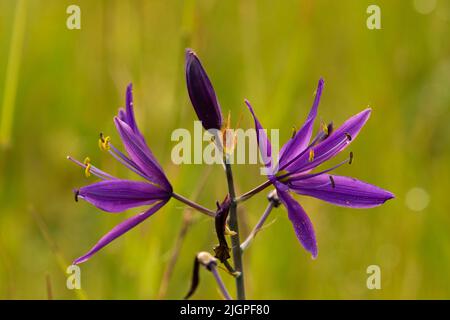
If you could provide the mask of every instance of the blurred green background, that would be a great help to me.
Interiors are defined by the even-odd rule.
[[[133,299],[180,298],[188,291],[195,252],[211,249],[216,243],[213,221],[198,214],[187,235],[165,295],[158,296],[162,277],[183,219],[183,205],[173,199],[154,216],[101,251],[81,267],[83,293],[67,290],[65,268],[69,262],[87,251],[104,233],[137,210],[115,215],[105,213],[84,202],[74,203],[72,189],[96,181],[64,158],[69,154],[81,160],[88,155],[94,164],[120,177],[135,178],[96,145],[99,131],[107,133],[120,146],[112,119],[123,103],[126,84],[133,82],[138,123],[178,194],[191,196],[208,167],[197,165],[175,166],[171,161],[171,131],[182,126],[192,131],[195,116],[187,95],[184,80],[184,49],[191,46],[198,53],[212,80],[225,114],[230,110],[235,124],[242,113],[242,127],[249,128],[253,125],[242,99],[249,98],[266,128],[281,128],[281,142],[290,138],[292,126],[300,126],[310,107],[318,78],[323,75],[326,85],[320,108],[320,119],[338,124],[369,105],[373,108],[372,117],[350,149],[355,153],[355,164],[337,169],[338,174],[351,175],[393,191],[397,198],[378,208],[366,210],[340,208],[311,198],[297,197],[315,224],[319,247],[318,260],[313,260],[299,245],[283,207],[274,211],[268,221],[276,221],[260,233],[244,257],[248,298],[261,299],[373,299],[450,298],[450,201],[449,150],[450,126],[450,2],[441,0],[365,1],[209,1],[121,1],[0,0],[0,88],[2,144],[0,151],[0,299],[47,299],[50,285],[53,298]],[[212,209],[227,191],[222,167],[213,167],[197,201]],[[248,233],[266,206],[265,193],[247,201],[240,212],[242,236]],[[234,167],[239,194],[263,182],[258,165]],[[200,286],[194,298],[220,298],[211,276],[202,269]],[[382,276],[382,290],[366,289],[366,267],[379,264]],[[66,7],[74,3],[81,7],[81,30],[66,29]],[[382,30],[368,30],[366,8],[371,4],[380,5]],[[222,272],[232,294],[234,281]]]

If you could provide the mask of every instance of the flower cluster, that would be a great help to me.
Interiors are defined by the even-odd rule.
[[[269,140],[250,103],[245,101],[254,121],[259,149],[266,167],[267,181],[261,185],[239,197],[230,192],[216,210],[210,210],[176,193],[157,160],[151,151],[137,125],[135,118],[131,84],[126,89],[125,108],[120,109],[114,121],[126,152],[121,151],[111,143],[110,138],[100,134],[99,145],[101,149],[109,153],[124,166],[143,179],[139,181],[120,179],[99,169],[90,163],[88,158],[83,162],[67,157],[72,161],[83,168],[87,176],[95,175],[100,181],[75,190],[75,200],[82,199],[104,211],[115,213],[142,206],[149,206],[147,210],[122,222],[105,235],[84,255],[75,260],[75,264],[82,263],[108,244],[148,218],[161,208],[173,197],[203,213],[215,218],[219,246],[215,248],[216,258],[235,274],[227,261],[230,257],[229,250],[225,236],[237,234],[228,227],[228,211],[234,206],[270,186],[275,187],[269,199],[275,208],[281,204],[287,209],[288,217],[301,244],[315,259],[318,253],[317,242],[313,226],[308,216],[300,204],[292,197],[291,192],[320,199],[339,206],[355,208],[368,208],[380,205],[395,196],[391,192],[353,178],[331,174],[332,170],[353,160],[353,154],[349,152],[349,157],[340,163],[325,170],[313,172],[315,168],[331,159],[344,150],[353,142],[370,116],[371,109],[367,109],[351,117],[338,128],[334,129],[332,124],[322,125],[318,133],[313,137],[313,129],[324,84],[321,78],[315,94],[315,98],[308,116],[303,125],[281,149],[279,155],[273,155]],[[188,93],[195,112],[206,130],[224,130],[224,123],[220,106],[211,81],[196,54],[192,50],[186,49],[185,73]]]

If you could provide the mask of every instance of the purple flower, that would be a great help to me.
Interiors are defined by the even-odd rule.
[[[313,105],[305,122],[301,128],[281,149],[278,159],[277,166],[274,166],[270,143],[249,102],[246,103],[254,118],[259,148],[266,167],[269,171],[267,176],[276,189],[279,199],[288,211],[288,216],[294,228],[297,237],[305,249],[311,253],[313,258],[317,257],[318,252],[316,239],[312,223],[303,208],[291,196],[290,191],[303,195],[311,196],[340,206],[355,208],[369,208],[381,205],[388,200],[394,198],[393,194],[376,186],[363,182],[353,178],[328,174],[329,172],[346,163],[351,163],[353,156],[352,152],[348,159],[328,169],[315,173],[310,172],[324,162],[332,158],[346,148],[356,137],[370,116],[371,109],[366,109],[347,120],[341,127],[332,132],[332,125],[323,126],[322,130],[311,140],[314,121],[317,115],[317,111],[324,84],[322,78],[318,85]]]
[[[147,181],[134,181],[120,179],[108,174],[93,166],[86,160],[84,164],[70,157],[68,158],[85,169],[86,175],[92,174],[99,177],[102,181],[83,187],[75,191],[75,200],[82,199],[92,204],[103,211],[115,213],[132,208],[147,205],[151,206],[146,211],[125,220],[105,235],[84,255],[75,260],[73,264],[78,264],[86,261],[94,254],[115,239],[142,222],[152,215],[168,202],[172,195],[173,190],[161,167],[147,145],[143,136],[137,126],[134,115],[133,107],[132,88],[131,84],[127,87],[126,96],[126,108],[119,110],[118,117],[113,118],[128,156],[121,152],[111,143],[109,137],[100,136],[99,147],[108,152],[126,167]]]
[[[186,62],[185,67],[187,87],[190,99],[197,115],[203,126],[206,130],[213,129],[220,130],[223,122],[221,110],[213,87],[200,61],[192,49],[186,49]]]

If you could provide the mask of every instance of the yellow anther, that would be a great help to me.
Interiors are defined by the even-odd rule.
[[[91,173],[90,172],[91,167],[90,158],[88,157],[86,157],[84,161],[85,166],[86,164],[85,171],[85,175],[86,177],[90,177]]]
[[[314,155],[315,157],[314,149],[310,149],[309,156],[309,162],[315,161],[314,160]]]
[[[291,139],[294,138],[297,132],[297,129],[294,127],[292,127],[292,134]]]
[[[322,129],[324,133],[328,136],[329,132],[328,131],[328,127],[325,123],[321,123]]]
[[[109,136],[103,137],[102,133],[100,136],[99,143],[99,148],[103,151],[108,151],[110,148],[110,140],[111,140]]]

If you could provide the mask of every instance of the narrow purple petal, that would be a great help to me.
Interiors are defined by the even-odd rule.
[[[133,132],[129,125],[116,117],[114,120],[118,131],[122,139],[125,148],[132,161],[134,162],[150,181],[159,185],[167,191],[172,191],[171,186],[159,164],[144,140],[140,138],[137,134]]]
[[[324,84],[324,80],[321,78],[319,81],[317,89],[315,94],[315,98],[309,114],[305,122],[300,130],[296,133],[294,137],[287,142],[280,150],[280,167],[284,166],[296,156],[300,154],[308,145],[312,135],[313,127],[323,89]]]
[[[131,208],[150,204],[160,200],[169,198],[171,196],[166,191],[156,186],[146,182],[142,182],[126,180],[107,180],[99,182],[83,187],[78,190],[78,196],[84,200],[92,204],[102,210],[109,212],[121,212]]]
[[[125,101],[127,121],[126,122],[135,133],[139,132],[137,128],[137,126],[134,114],[133,101],[132,89],[132,85],[131,83],[127,86],[126,93],[126,101]]]
[[[121,108],[120,107],[118,114],[118,118],[124,122],[127,123],[128,120],[127,115],[125,109]]]
[[[249,101],[245,99],[245,102],[252,115],[254,120],[257,140],[258,145],[261,156],[262,159],[266,168],[270,169],[272,165],[272,156],[271,145],[270,141],[267,136],[266,132],[257,118],[251,105]]]
[[[340,127],[336,130],[326,139],[317,145],[310,148],[311,152],[305,152],[294,161],[286,169],[291,172],[303,172],[314,168],[331,158],[346,148],[357,136],[369,117],[371,112],[370,107],[350,118]]]
[[[298,239],[302,245],[307,251],[311,253],[313,259],[317,258],[318,252],[317,244],[314,230],[312,223],[304,210],[296,200],[290,195],[288,191],[284,191],[277,185],[281,183],[276,183],[275,186],[280,200],[287,209],[288,211],[288,216],[294,228],[296,235]]]
[[[196,54],[190,49],[186,49],[186,63],[185,67],[187,88],[191,102],[198,117],[202,122],[203,126],[206,130],[213,129],[221,130],[222,125],[222,113],[214,89],[208,76]]]
[[[91,256],[107,245],[114,240],[145,220],[157,211],[163,206],[167,203],[167,199],[166,201],[162,201],[156,204],[152,207],[146,211],[130,218],[122,222],[115,227],[105,235],[84,255],[75,260],[72,264],[79,264],[84,262],[91,258]]]
[[[118,118],[122,121],[127,124],[139,139],[145,144],[145,140],[137,125],[135,118],[133,100],[132,88],[132,84],[130,83],[127,87],[125,97],[125,108],[121,108],[119,109]]]
[[[289,181],[288,186],[296,193],[303,195],[311,196],[331,203],[340,206],[355,208],[369,208],[381,205],[390,199],[394,198],[394,195],[390,192],[373,185],[364,182],[350,177],[323,174],[318,176],[302,180],[295,180]]]

